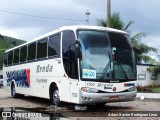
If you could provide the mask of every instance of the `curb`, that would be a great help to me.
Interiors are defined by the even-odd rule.
[[[145,98],[154,99],[160,99],[160,93],[137,93],[136,99],[137,98],[141,98],[139,99],[144,100]]]

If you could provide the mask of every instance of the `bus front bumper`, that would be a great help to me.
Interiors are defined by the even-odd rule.
[[[103,103],[116,102],[120,102],[131,101],[135,100],[137,92],[137,91],[128,92],[118,93],[89,93],[81,91],[80,104],[90,104]]]

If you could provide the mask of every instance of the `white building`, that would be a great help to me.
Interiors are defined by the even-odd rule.
[[[150,72],[147,70],[148,68],[153,66],[154,65],[143,64],[139,64],[141,65],[137,65],[137,82],[138,86],[142,86],[155,85],[160,85],[160,74],[157,74],[153,72]]]

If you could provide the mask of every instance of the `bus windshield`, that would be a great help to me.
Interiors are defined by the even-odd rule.
[[[108,32],[109,37],[110,39],[112,51],[113,64],[114,74],[115,79],[136,79],[136,69],[135,56],[133,50],[131,46],[130,39],[128,35],[114,32]]]
[[[80,41],[82,54],[82,58],[80,61],[80,75],[82,80],[89,80],[93,81],[94,80],[103,81],[120,80],[127,80],[136,79],[136,72],[134,58],[134,53],[132,49],[131,45],[128,40],[130,40],[128,36],[124,34],[115,32],[100,31],[92,30],[79,30],[78,33],[78,38]]]

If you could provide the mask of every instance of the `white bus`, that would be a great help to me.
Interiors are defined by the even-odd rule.
[[[4,88],[10,91],[13,97],[17,97],[21,95],[29,95],[44,98],[51,99],[52,105],[60,105],[61,102],[66,102],[78,104],[104,104],[110,102],[131,101],[135,99],[137,91],[136,88],[136,68],[135,57],[132,45],[131,45],[129,36],[124,32],[117,30],[109,28],[93,26],[66,26],[53,31],[24,44],[8,50],[4,54],[4,65],[3,69],[4,83]]]

